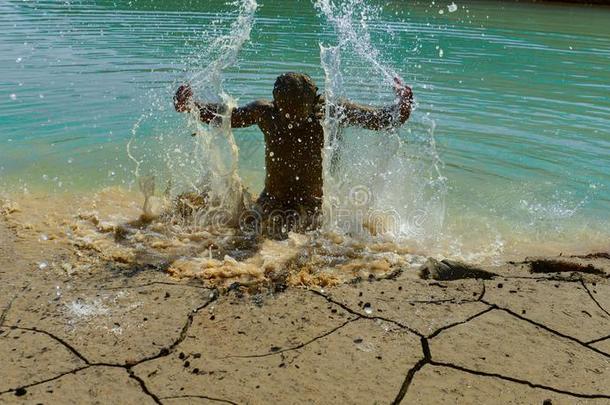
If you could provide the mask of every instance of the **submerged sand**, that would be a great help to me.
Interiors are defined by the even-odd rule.
[[[99,195],[76,201],[57,196],[41,205],[36,199],[4,200],[0,205],[0,358],[4,359],[0,374],[0,402],[5,403],[272,403],[442,403],[605,404],[610,402],[610,258],[609,254],[531,258],[495,266],[472,266],[451,262],[436,262],[381,240],[365,244],[331,235],[317,238],[295,234],[285,241],[254,243],[230,234],[214,235],[170,221],[142,225],[137,223],[141,205],[130,198],[100,199]]]

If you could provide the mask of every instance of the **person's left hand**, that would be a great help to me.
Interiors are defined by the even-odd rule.
[[[180,86],[176,92],[174,99],[174,106],[177,112],[183,112],[188,111],[188,104],[192,98],[193,94],[192,90],[188,84]]]

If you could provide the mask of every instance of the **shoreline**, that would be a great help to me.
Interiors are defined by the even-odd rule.
[[[254,289],[235,283],[225,288],[207,288],[197,279],[173,279],[162,268],[113,266],[103,262],[84,267],[69,267],[75,251],[60,241],[44,244],[16,231],[4,217],[0,222],[0,274],[5,281],[0,288],[0,351],[7,362],[1,371],[0,400],[8,403],[109,401],[176,404],[211,401],[233,403],[269,401],[300,403],[372,403],[415,403],[463,402],[484,404],[502,402],[604,404],[610,397],[606,382],[610,374],[610,253],[579,257],[534,258],[524,262],[475,268],[457,263],[432,261],[396,272],[385,278],[366,278],[324,287],[294,287],[278,284],[272,288]]]
[[[234,229],[218,230],[214,233],[201,233],[202,229],[190,226],[179,217],[185,213],[175,201],[159,195],[151,197],[152,209],[164,213],[165,217],[140,228],[138,221],[143,211],[144,197],[141,192],[122,186],[116,186],[85,190],[63,190],[59,192],[37,191],[0,193],[0,216],[12,222],[13,226],[35,238],[46,236],[70,245],[86,242],[81,248],[86,250],[96,244],[134,256],[135,243],[141,243],[153,255],[169,255],[172,248],[179,249],[188,240],[193,251],[183,251],[182,256],[196,256],[197,246],[217,245],[215,240],[223,237],[238,238]],[[473,212],[461,215],[454,209],[447,213],[441,234],[428,240],[412,238],[396,238],[391,235],[380,234],[367,237],[351,237],[327,231],[319,231],[303,235],[297,234],[291,239],[292,247],[319,242],[339,255],[339,250],[351,245],[350,251],[342,252],[353,258],[360,252],[396,253],[400,256],[411,255],[406,261],[420,265],[429,257],[454,260],[483,265],[498,265],[521,260],[527,256],[552,256],[564,254],[582,255],[607,250],[608,235],[601,223],[593,224],[584,218],[557,219],[559,222],[538,222],[527,226],[519,222],[509,222],[510,218],[500,218],[495,222],[488,222],[491,218],[475,216]],[[237,261],[244,253],[247,257],[264,247],[259,244],[249,252],[235,252]],[[126,231],[127,241],[119,241],[114,237],[117,231]],[[270,242],[266,246],[273,250],[291,247]],[[222,260],[224,250],[214,248],[214,258]],[[363,223],[363,227],[370,230],[368,223]],[[227,249],[226,254],[233,256]]]

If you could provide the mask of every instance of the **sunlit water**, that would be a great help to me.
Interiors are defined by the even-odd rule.
[[[382,12],[367,16],[368,33],[382,63],[401,73],[414,90],[418,107],[403,132],[406,147],[416,151],[422,136],[433,134],[447,188],[445,218],[440,238],[429,246],[430,251],[476,260],[539,252],[550,253],[607,248],[610,243],[610,44],[610,8],[547,4],[499,3],[462,3],[436,2],[379,2]],[[221,2],[4,1],[0,3],[0,184],[5,190],[80,191],[115,185],[137,188],[133,162],[126,153],[128,140],[135,138],[133,153],[144,160],[142,170],[163,173],[168,167],[185,172],[192,163],[185,153],[193,143],[185,118],[172,111],[171,95],[177,84],[208,63],[197,56],[206,54],[206,46],[226,32],[236,17],[235,7]],[[270,97],[275,76],[285,71],[309,72],[323,89],[325,77],[320,58],[320,43],[333,46],[338,40],[328,20],[318,14],[311,1],[260,1],[251,35],[238,57],[238,64],[224,72],[224,90],[240,102]],[[358,102],[391,102],[391,90],[381,91],[382,78],[371,78],[371,69],[356,56],[345,53],[343,62],[345,94]],[[240,176],[255,195],[260,190],[264,176],[262,135],[255,127],[233,131],[240,149]],[[167,152],[167,144],[183,146]]]

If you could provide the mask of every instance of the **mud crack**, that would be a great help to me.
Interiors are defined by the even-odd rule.
[[[0,396],[11,392],[19,396],[23,395],[27,392],[27,388],[30,388],[38,385],[47,383],[61,378],[67,375],[74,374],[80,371],[87,369],[91,367],[91,365],[86,365],[69,371],[61,373],[53,377],[43,380],[24,385],[17,388],[13,388],[5,391],[0,392]]]
[[[396,397],[392,403],[392,405],[397,405],[401,403],[407,393],[410,386],[414,378],[416,373],[421,370],[424,366],[430,362],[431,358],[430,350],[427,339],[421,336],[421,341],[422,349],[424,357],[417,362],[412,368],[408,370],[407,374],[403,383]]]
[[[394,324],[416,335],[420,338],[424,336],[416,330],[395,320],[383,317],[377,316],[371,316],[364,314],[364,315],[352,309],[348,306],[342,303],[337,301],[326,295],[320,292],[315,290],[310,289],[306,291],[308,291],[322,297],[327,300],[327,301],[340,307],[349,313],[361,318],[368,319],[379,320]]]
[[[489,306],[489,307],[473,315],[462,321],[455,322],[441,327],[435,331],[431,334],[426,337],[429,339],[431,339],[437,336],[444,331],[453,327],[467,323],[497,308],[496,306],[485,302],[484,303]]]
[[[523,316],[507,308],[504,308],[488,302],[481,300],[485,304],[493,306],[497,309],[503,311],[516,318],[522,321],[524,321],[558,336],[572,341],[590,350],[602,355],[602,356],[610,358],[610,354],[608,354],[596,348],[589,345],[589,343],[584,342],[576,338],[553,329],[543,324],[530,319]]]
[[[169,396],[160,398],[161,400],[166,399],[173,399],[190,398],[194,398],[205,399],[213,402],[228,403],[226,404],[238,405],[237,403],[229,400],[201,395],[182,395],[178,396]]]
[[[142,391],[151,398],[154,402],[158,404],[162,404],[158,396],[157,396],[149,390],[145,383],[143,379],[136,375],[131,368],[127,368],[126,370],[130,378],[134,379],[139,385]]]
[[[494,373],[490,373],[471,369],[450,363],[439,362],[431,359],[429,362],[431,365],[449,368],[473,375],[495,378],[520,384],[526,385],[532,388],[538,388],[561,394],[567,395],[580,398],[595,399],[610,399],[610,395],[598,394],[586,394],[568,391],[540,384],[534,383],[530,381]]]
[[[428,340],[437,336],[443,331],[455,326],[466,323],[484,314],[493,310],[502,310],[512,315],[517,315],[506,309],[500,308],[495,305],[482,301],[490,307],[480,313],[476,314],[464,321],[442,327],[438,329],[427,338],[421,336],[421,341],[423,356],[413,367],[409,369],[397,395],[392,405],[400,404],[406,396],[415,376],[425,365],[429,364],[434,366],[450,368],[461,372],[484,377],[495,378],[531,387],[545,390],[577,398],[596,399],[610,399],[610,395],[600,394],[588,394],[568,391],[522,379],[495,373],[490,373],[471,369],[451,363],[447,363],[434,360],[428,344]],[[533,321],[517,316],[521,320],[532,323],[537,326],[563,337],[566,336]],[[599,352],[574,338],[566,337],[594,351]],[[599,341],[610,338],[609,336],[589,343],[593,343]]]
[[[356,318],[350,319],[326,332],[307,341],[295,346],[271,352],[261,354],[245,355],[226,356],[222,358],[258,358],[276,355],[286,352],[300,349],[316,341],[324,338],[332,334],[346,326],[351,323],[363,319],[363,317],[359,316]]]
[[[606,336],[604,336],[587,342],[586,344],[589,345],[597,343],[610,339],[610,335]]]
[[[44,334],[45,335],[58,342],[87,365],[91,365],[88,359],[87,359],[73,346],[61,338],[47,331],[41,329],[35,328],[22,327],[10,325],[0,325],[1,326],[7,327],[14,330],[21,330]]]
[[[161,349],[157,355],[152,356],[127,364],[99,363],[92,363],[73,346],[63,339],[50,332],[40,329],[0,324],[1,326],[13,329],[31,331],[31,332],[44,334],[57,342],[86,364],[86,365],[57,375],[48,379],[24,385],[1,392],[0,395],[6,394],[12,392],[16,395],[25,395],[27,388],[35,386],[59,379],[67,375],[76,373],[82,370],[92,367],[113,367],[125,369],[129,377],[137,381],[142,391],[156,403],[161,404],[160,398],[150,391],[143,380],[132,371],[133,367],[145,362],[167,356],[181,343],[186,339],[188,331],[192,324],[194,316],[200,311],[218,299],[218,295],[216,290],[206,303],[191,311],[188,315],[184,325],[177,339],[170,345]]]
[[[0,315],[0,326],[2,326],[3,325],[7,315],[11,308],[13,304],[13,303],[17,297],[17,295],[15,295],[9,302]]]
[[[594,296],[583,280],[581,280],[581,284],[590,297],[599,308],[606,314],[610,316],[610,312],[607,311],[598,301]]]

